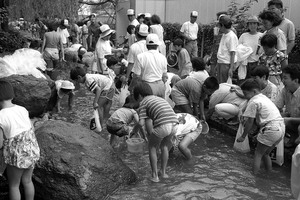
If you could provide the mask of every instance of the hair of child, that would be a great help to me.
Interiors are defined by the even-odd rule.
[[[275,34],[269,33],[267,34],[265,34],[261,39],[261,46],[265,46],[271,48],[276,47],[277,45],[277,36]]]
[[[273,27],[275,27],[281,24],[281,23],[283,19],[273,11],[266,10],[264,11],[263,12],[259,14],[259,18],[263,20],[267,20],[273,23]]]
[[[15,96],[13,87],[10,82],[9,82],[5,80],[0,80],[0,101],[4,101],[13,99]]]
[[[161,20],[159,16],[155,14],[153,14],[150,19],[153,24],[161,24]]]
[[[205,70],[206,64],[203,58],[199,57],[195,57],[191,59],[192,66],[195,71],[201,71]]]
[[[207,89],[215,90],[219,89],[219,85],[218,81],[216,77],[208,77],[204,82],[203,84],[205,85]]]
[[[179,38],[175,39],[175,41],[173,43],[174,46],[179,46],[183,47],[184,45],[183,39],[182,41],[180,38]]]
[[[110,67],[118,63],[118,59],[113,56],[110,56],[107,60],[106,65],[107,63],[107,67]]]
[[[151,95],[153,95],[153,93],[151,87],[149,86],[150,85],[144,82],[140,82],[140,83],[136,85],[133,91],[134,99],[137,100],[138,100],[140,94],[143,97]]]
[[[252,78],[246,80],[242,83],[241,88],[241,89],[247,91],[251,91],[256,89],[260,91],[260,86],[257,80],[256,80]]]
[[[289,74],[292,80],[294,80],[298,79],[298,83],[300,84],[300,65],[298,64],[289,64],[288,66],[282,69],[282,72],[286,74]]]
[[[130,96],[126,97],[125,102],[123,106],[125,108],[133,109],[137,109],[139,107],[139,103],[134,99],[133,95],[128,95]]]
[[[136,28],[135,27],[134,25],[128,25],[127,28],[127,33],[132,34],[132,29]]]
[[[280,0],[272,0],[268,2],[268,7],[269,7],[273,5],[277,6],[275,7],[277,8],[281,9],[280,8],[282,9],[283,7],[283,2]]]
[[[269,68],[267,66],[263,65],[260,65],[258,66],[251,72],[251,76],[257,76],[261,78],[264,76],[265,76],[267,80],[269,76]]]
[[[172,77],[172,78],[170,82],[171,82],[170,85],[172,87],[179,81],[182,79],[176,74]]]
[[[71,68],[70,75],[71,80],[77,80],[78,78],[78,76],[82,76],[82,77],[86,75],[86,71],[81,67],[78,66],[76,67],[72,69]]]

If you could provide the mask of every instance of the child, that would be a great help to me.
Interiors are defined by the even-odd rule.
[[[0,85],[0,151],[3,151],[4,160],[7,165],[7,172],[9,187],[9,193],[10,199],[21,199],[19,187],[21,179],[24,187],[25,197],[26,200],[34,200],[34,186],[32,182],[32,175],[34,166],[40,157],[40,151],[27,110],[23,107],[13,104],[12,100],[14,97],[14,91],[12,86],[9,82],[1,80]]]
[[[110,143],[112,145],[116,136],[122,137],[123,136],[129,135],[132,130],[131,126],[130,125],[133,121],[137,123],[139,122],[139,118],[137,113],[134,109],[138,107],[138,103],[134,100],[133,96],[128,96],[125,101],[125,103],[122,108],[117,109],[110,117],[107,122],[107,131],[111,134]]]
[[[112,100],[115,92],[115,88],[114,84],[113,79],[110,78],[104,75],[98,74],[90,74],[86,73],[84,69],[80,67],[76,67],[71,70],[70,74],[70,78],[75,81],[79,83],[84,83],[87,88],[88,89],[95,94],[95,97],[93,103],[93,108],[97,110],[98,108],[101,127],[104,127],[104,119],[107,119],[109,114],[110,108],[112,104]]]
[[[252,128],[255,119],[260,129],[259,133],[257,138],[258,142],[255,152],[253,169],[255,174],[257,174],[260,168],[261,162],[262,159],[268,172],[272,170],[272,163],[269,154],[275,147],[283,138],[285,130],[284,120],[281,116],[279,111],[274,103],[267,97],[260,92],[260,87],[258,82],[254,79],[248,79],[240,86],[245,96],[245,98],[249,100],[245,111],[242,116],[243,117],[242,121],[244,122],[244,131],[241,137],[237,138],[237,142],[243,142],[245,138]]]
[[[174,47],[177,52],[178,58],[178,69],[179,67],[178,75],[183,79],[187,77],[192,70],[192,64],[190,58],[190,56],[188,52],[184,47],[183,49],[184,44],[182,40],[180,39],[176,39],[173,43]]]
[[[194,71],[190,72],[189,77],[194,78],[203,83],[208,76],[209,78],[209,75],[207,71],[206,70],[206,63],[203,58],[198,57],[194,57],[196,58],[192,58],[191,62],[192,64],[193,70]]]
[[[162,98],[153,95],[151,87],[145,82],[141,82],[135,87],[133,91],[134,97],[140,104],[139,113],[140,121],[140,125],[144,126],[145,124],[149,139],[149,156],[152,172],[152,177],[150,180],[154,182],[159,182],[157,167],[157,149],[160,145],[161,153],[161,174],[162,178],[168,178],[166,171],[167,162],[169,157],[169,148],[172,144],[170,139],[175,135],[177,129],[178,121],[177,117],[173,110],[166,100]]]
[[[136,40],[135,35],[135,26],[133,25],[129,25],[127,28],[127,33],[129,34],[128,41],[128,47],[129,47],[134,43],[135,43]]]
[[[269,80],[277,86],[277,87],[282,85],[281,77],[280,76],[282,73],[282,69],[286,67],[288,65],[287,56],[283,53],[280,51],[276,49],[277,43],[277,36],[273,34],[269,33],[270,34],[265,34],[261,39],[261,45],[264,49],[264,53],[260,56],[259,61],[259,65],[263,65],[268,67],[270,72],[269,73]]]

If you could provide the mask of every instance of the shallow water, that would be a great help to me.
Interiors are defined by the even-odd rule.
[[[171,200],[224,199],[229,200],[234,199],[277,200],[287,200],[292,199],[290,188],[290,167],[287,161],[282,167],[273,164],[274,172],[270,175],[265,174],[262,168],[260,175],[255,177],[252,173],[253,152],[245,154],[237,152],[232,148],[235,138],[212,128],[207,135],[200,135],[194,144],[190,146],[195,159],[194,165],[188,165],[182,156],[179,152],[173,152],[170,156],[167,172],[170,177],[169,179],[162,179],[160,183],[152,183],[149,179],[151,170],[146,146],[144,152],[138,154],[128,153],[124,139],[118,139],[119,147],[115,148],[121,159],[138,175],[138,181],[134,184],[120,188],[111,195],[105,198],[111,200],[133,200],[137,199],[146,200],[154,199]],[[64,113],[54,116],[57,118],[75,123],[79,123],[89,128],[89,121],[93,114],[92,109],[93,94],[81,89],[76,92],[76,97],[74,103],[74,111],[70,113]],[[117,102],[118,96],[116,94],[111,113],[119,106]],[[103,130],[102,136],[108,140],[108,133]],[[67,99],[64,99],[63,110],[66,110],[66,103]]]

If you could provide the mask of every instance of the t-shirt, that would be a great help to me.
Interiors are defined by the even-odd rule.
[[[227,34],[223,34],[223,36],[222,36],[218,50],[217,56],[218,60],[217,62],[220,63],[230,64],[230,52],[236,52],[237,50],[238,43],[238,39],[236,35],[233,31],[230,30]],[[235,53],[234,62],[237,62],[237,56]]]
[[[286,40],[287,42],[285,35],[283,31],[277,27],[275,27],[269,30],[264,32],[264,34],[269,33],[275,34],[277,37],[277,44],[276,49],[281,50],[279,51],[283,51],[287,50],[287,44]]]
[[[134,119],[134,115],[138,113],[133,109],[123,107],[118,109],[111,115],[110,120],[116,120],[120,122],[123,122],[125,124],[130,124]]]
[[[113,83],[113,80],[110,78],[104,75],[98,74],[87,74],[85,75],[86,79],[85,84],[88,89],[93,93],[97,85],[99,87],[101,91],[110,89]]]
[[[251,54],[248,58],[248,62],[257,62],[259,58],[259,56],[257,52],[257,49],[259,45],[260,38],[262,37],[263,33],[259,32],[258,32],[254,35],[253,35],[248,32],[242,34],[239,39],[239,43],[252,48],[253,52]]]
[[[112,48],[110,44],[110,42],[108,39],[107,41],[105,40],[99,39],[96,45],[96,54],[99,59],[103,59],[105,56],[106,55],[111,55],[112,53]]]
[[[279,92],[279,90],[277,86],[268,80],[268,82],[267,86],[263,89],[262,88],[261,93],[268,97],[274,104],[275,102],[275,101]]]
[[[287,42],[294,41],[295,39],[295,27],[293,23],[293,22],[286,18],[284,18],[280,25],[279,24],[278,28],[283,31],[286,37]]]
[[[243,113],[243,117],[255,118],[258,124],[262,127],[268,123],[273,121],[274,120],[281,120],[282,118],[280,113],[276,106],[269,98],[264,95],[260,93],[251,98],[248,103],[245,112]]]
[[[204,82],[209,76],[208,72],[205,70],[202,71],[202,70],[198,71],[194,71],[190,72],[189,77],[193,78],[197,80],[202,83],[204,83]]]
[[[27,131],[31,129],[32,125],[30,120],[28,111],[24,107],[16,105],[14,105],[14,106],[0,110],[0,126],[2,129],[7,139],[12,138],[25,131]]]
[[[300,99],[300,87],[293,93],[292,93],[284,87],[279,93],[276,99],[275,103],[278,108],[281,109],[285,106],[286,106],[286,108],[285,112],[291,117],[300,117],[300,103],[299,105]]]
[[[132,72],[136,74],[141,76],[141,79],[147,82],[153,82],[157,81],[162,80],[162,77],[163,73],[167,73],[167,61],[165,56],[158,52],[158,50],[150,50],[145,52],[138,54],[137,57],[137,62],[134,66],[132,70]]]
[[[259,65],[263,65],[269,68],[269,75],[278,75],[282,74],[282,70],[281,63],[288,58],[287,57],[283,52],[282,52],[278,50],[273,54],[271,55],[266,55],[264,52],[259,58]]]
[[[300,146],[299,144],[296,148],[294,153],[292,157],[291,178],[291,187],[292,193],[294,197],[296,200],[300,200],[300,165]]]
[[[175,84],[174,88],[181,92],[181,93],[185,95],[185,97],[191,101],[193,103],[199,103],[200,97],[201,97],[202,87],[203,83],[193,78],[188,77],[184,79],[179,81]]]
[[[217,90],[211,95],[209,103],[209,108],[214,108],[217,104],[222,103],[229,103],[231,104],[239,107],[240,105],[246,101],[246,99],[243,99],[238,96],[237,95],[235,92],[231,92],[230,90],[231,86],[236,88],[238,86],[226,83],[222,83],[219,85],[219,89]]]
[[[130,63],[135,63],[137,59],[137,55],[144,52],[148,51],[146,45],[146,40],[141,40],[136,42],[130,46],[128,55],[127,60]]]
[[[179,51],[178,56],[178,66],[179,70],[178,73],[180,77],[181,75],[181,77],[186,75],[190,75],[188,74],[193,70],[192,68],[192,64],[190,58],[190,56],[188,52],[185,48],[183,48]]]
[[[56,49],[60,48],[60,44],[61,36],[58,32],[52,31],[51,32],[47,32],[44,34],[45,40],[46,38],[45,42],[46,40],[45,48],[56,48]]]
[[[67,39],[70,35],[67,29],[65,28],[66,29],[61,29],[59,26],[57,29],[58,34],[59,33],[60,33],[62,41],[63,44],[67,44]]]
[[[197,23],[196,22],[194,23],[190,23],[192,22],[188,21],[184,23],[181,28],[180,31],[181,32],[186,36],[192,40],[196,40],[197,38],[198,30],[199,28]]]
[[[149,118],[153,120],[153,126],[154,128],[164,124],[171,123],[178,123],[178,120],[176,115],[172,108],[167,101],[160,97],[154,96],[155,95],[152,95],[144,97],[140,104],[139,117],[141,119],[145,119]]]

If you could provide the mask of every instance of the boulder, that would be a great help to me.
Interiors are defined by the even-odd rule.
[[[106,140],[99,135],[92,131],[79,125],[69,123],[61,121],[49,120],[40,126],[36,131],[37,139],[41,149],[41,157],[34,170],[34,177],[37,196],[45,200],[51,200],[55,199],[64,200],[72,200],[76,199],[95,200],[103,199],[123,184],[128,184],[136,181],[136,176],[134,172],[126,166],[113,150]]]
[[[34,76],[30,75],[12,75],[8,77],[0,78],[3,80],[7,80],[13,85],[15,93],[15,98],[13,99],[13,103],[23,106],[29,111],[30,117],[35,117],[39,116],[44,113],[51,95],[51,91],[50,86],[52,81],[46,79],[40,78],[35,78]]]

